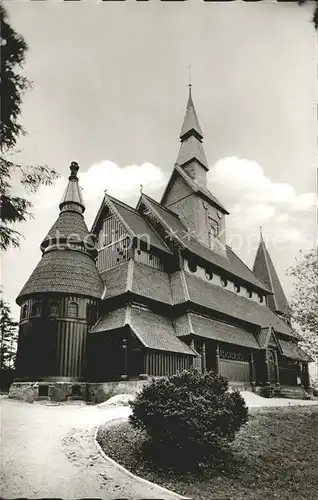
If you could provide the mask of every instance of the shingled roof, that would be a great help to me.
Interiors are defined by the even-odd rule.
[[[176,320],[176,328],[177,336],[183,337],[181,336],[193,335],[214,340],[225,342],[231,344],[239,345],[256,349],[261,349],[253,333],[249,332],[242,328],[225,323],[206,317],[192,313],[188,313]]]
[[[94,233],[100,220],[103,209],[105,206],[109,208],[110,212],[113,213],[126,228],[129,236],[152,246],[167,254],[172,254],[172,253],[165,241],[163,241],[146,219],[139,211],[123,202],[105,193],[105,196],[98,213],[92,226],[91,232]]]
[[[277,274],[271,258],[264,241],[261,235],[261,237],[253,267],[254,272],[266,285],[273,293],[268,299],[268,305],[272,310],[282,314],[286,312],[287,306],[287,299]]]
[[[86,241],[87,245],[94,249],[94,241],[88,230],[88,229],[82,214],[77,212],[67,210],[61,212],[58,218],[45,237],[41,245],[41,250],[44,250],[48,246],[57,240],[62,242],[66,239],[72,238],[74,243],[79,242]]]
[[[169,352],[174,352],[185,355],[196,356],[197,353],[176,337],[172,323],[170,319],[139,307],[127,305],[126,307],[107,313],[96,323],[91,330],[92,334],[114,330],[128,325],[141,343],[147,348],[155,350],[159,350]]]
[[[94,262],[90,256],[80,251],[72,250],[53,250],[45,253],[16,299],[19,305],[24,297],[39,293],[56,293],[66,293],[74,295],[82,295],[97,298],[101,298],[103,290],[102,282]]]
[[[311,360],[309,356],[296,344],[292,342],[288,342],[283,340],[280,340],[280,344],[282,348],[283,354],[285,356],[289,358],[301,361],[307,361],[307,362]]]
[[[102,298],[107,299],[128,292],[169,305],[172,305],[171,291],[169,277],[167,273],[150,267],[132,260],[105,271],[100,275],[106,287]]]
[[[201,244],[197,239],[188,234],[187,229],[181,221],[177,214],[166,208],[148,196],[143,194],[139,203],[145,200],[147,204],[162,221],[166,228],[167,238],[176,238],[179,243],[185,249],[204,260],[207,263],[219,268],[220,272],[224,271],[234,279],[238,278],[243,281],[248,285],[252,285],[261,291],[267,293],[271,292],[266,286],[243,262],[234,252],[230,247],[226,248],[227,257],[224,256]]]
[[[265,306],[257,303],[252,300],[225,289],[220,286],[208,283],[202,279],[183,271],[177,271],[174,277],[171,277],[172,295],[175,303],[182,303],[191,302],[203,307],[226,315],[257,326],[273,326],[275,331],[292,337],[296,336],[292,329],[278,316]]]

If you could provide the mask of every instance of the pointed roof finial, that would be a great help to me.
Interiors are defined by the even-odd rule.
[[[70,167],[71,174],[69,178],[69,180],[75,179],[73,180],[78,180],[77,175],[79,168],[78,162],[72,161]]]
[[[260,226],[260,241],[263,242],[264,240],[263,239],[262,226]]]
[[[82,213],[85,211],[85,207],[80,187],[78,183],[78,179],[77,175],[79,168],[78,162],[72,161],[70,167],[70,171],[71,173],[68,179],[69,181],[61,201],[59,207],[61,211],[63,209],[79,211]]]
[[[189,81],[188,85],[189,89],[189,94],[191,94],[192,81],[191,78],[191,64],[189,64],[188,69],[188,73]]]
[[[140,191],[141,195],[143,191],[143,186],[144,185],[140,184]]]

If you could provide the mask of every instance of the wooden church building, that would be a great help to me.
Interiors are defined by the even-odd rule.
[[[226,243],[226,218],[230,215],[222,203],[207,189],[208,164],[203,147],[203,136],[192,98],[190,85],[188,102],[180,136],[180,151],[160,203],[142,193],[135,209],[110,195],[105,195],[90,232],[84,220],[85,207],[77,177],[78,165],[73,161],[67,187],[59,207],[61,213],[41,244],[42,258],[18,296],[17,302],[21,308],[16,384],[23,382],[82,383],[101,383],[169,375],[193,366],[202,371],[212,369],[225,376],[233,384],[257,387],[303,386],[306,390],[309,385],[307,358],[298,346],[298,337],[283,317],[288,303],[265,244],[261,237],[252,271]]]

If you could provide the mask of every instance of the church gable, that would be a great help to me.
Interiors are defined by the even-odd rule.
[[[168,207],[173,210],[173,206],[175,202],[177,202],[181,199],[189,196],[194,193],[189,186],[176,170],[174,169],[169,181],[161,202],[164,206]]]

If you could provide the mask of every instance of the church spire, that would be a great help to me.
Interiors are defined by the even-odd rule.
[[[83,198],[81,193],[81,189],[78,183],[78,179],[77,175],[79,167],[77,162],[73,161],[70,166],[70,172],[69,181],[61,201],[59,207],[61,211],[67,210],[71,210],[81,212],[79,213],[84,213],[85,209]]]
[[[200,184],[206,186],[206,173],[208,170],[208,165],[202,144],[203,136],[193,101],[192,94],[192,86],[190,82],[189,87],[189,93],[186,111],[180,135],[181,145],[176,163],[181,167],[195,180]]]
[[[274,294],[268,297],[268,307],[278,314],[284,314],[288,305],[286,297],[278,276],[271,258],[264,241],[262,232],[262,228],[260,228],[260,240],[255,259],[253,267],[253,271]]]
[[[185,140],[191,135],[195,136],[202,143],[203,136],[202,132],[196,112],[192,97],[192,85],[190,82],[188,86],[189,90],[188,101],[186,111],[183,123],[180,136],[181,142]]]

